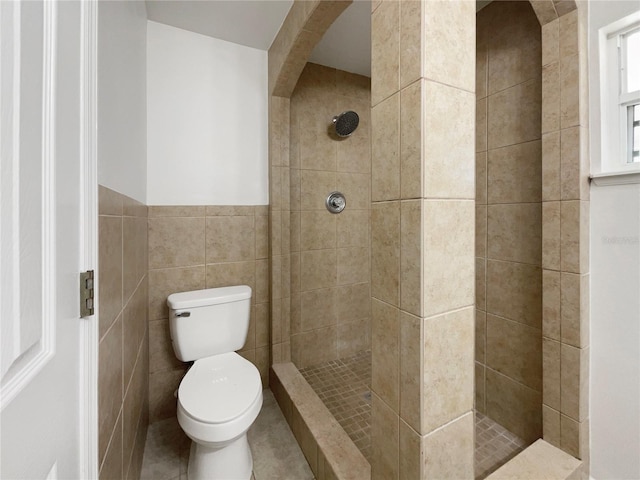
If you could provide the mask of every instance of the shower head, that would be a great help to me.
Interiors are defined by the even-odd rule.
[[[346,111],[338,115],[333,118],[333,122],[336,134],[340,137],[348,137],[355,131],[358,126],[359,122],[359,117],[357,113],[353,111]]]

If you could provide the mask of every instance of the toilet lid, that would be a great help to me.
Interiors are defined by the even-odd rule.
[[[228,353],[197,360],[184,377],[178,389],[178,398],[185,411],[196,420],[207,423],[224,423],[230,421],[244,413],[255,400],[261,391],[261,380],[257,368],[251,363],[236,353]]]

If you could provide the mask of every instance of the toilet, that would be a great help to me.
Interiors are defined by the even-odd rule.
[[[245,343],[249,326],[251,294],[251,288],[243,285],[170,294],[167,301],[170,312],[170,328],[172,344],[177,358],[184,362],[195,361],[182,380],[178,390],[177,418],[182,429],[192,441],[188,466],[188,480],[249,480],[252,474],[253,462],[247,439],[247,432],[260,411],[263,400],[260,374],[254,365],[236,353]]]

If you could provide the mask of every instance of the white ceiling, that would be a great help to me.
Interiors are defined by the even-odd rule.
[[[282,24],[294,0],[168,0],[146,0],[147,13],[148,19],[154,21],[231,42],[267,51]]]
[[[311,62],[370,77],[371,73],[371,3],[366,0],[355,0],[333,23],[313,51],[310,57]]]
[[[148,19],[154,21],[235,43],[264,50],[268,50],[292,4],[291,0],[146,0]],[[368,0],[355,0],[334,23],[313,51],[310,61],[324,65],[364,75],[370,76],[370,32],[371,8]]]
[[[146,0],[148,19],[234,43],[268,51],[294,0]],[[370,38],[371,32],[371,15],[370,2],[366,0],[355,0],[332,25],[311,54],[309,61],[363,75],[370,76],[371,66]],[[491,2],[486,0],[477,0],[477,11]]]

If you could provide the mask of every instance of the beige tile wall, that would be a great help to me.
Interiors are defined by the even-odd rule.
[[[372,479],[423,478],[473,478],[473,439],[474,237],[474,82],[475,10],[472,2],[387,2],[372,2],[372,166],[371,255],[372,335]]]
[[[342,357],[370,348],[370,184],[371,180],[370,127],[370,80],[366,77],[314,64],[307,63],[290,98],[290,197],[286,199],[290,212],[290,312],[291,358],[299,368]],[[330,129],[332,117],[347,110],[355,110],[360,116],[359,126],[352,136],[340,140]],[[347,207],[338,215],[326,211],[325,200],[328,194],[337,190],[346,195]]]
[[[545,138],[543,126],[543,203],[550,201],[544,192],[560,192],[561,181],[580,201],[582,215],[571,223],[579,232],[564,232],[565,244],[561,245],[560,202],[551,206],[543,205],[543,245],[558,246],[558,252],[544,248],[542,255],[560,259],[560,248],[582,262],[588,257],[588,219],[585,214],[588,207],[588,161],[587,142],[586,1],[577,5],[578,22],[567,21],[576,9],[574,0],[531,0],[531,4],[542,27],[543,66],[557,62],[542,85],[543,99],[542,116],[552,118],[564,111],[566,129],[580,125],[579,135],[569,135],[566,139],[579,138],[579,153],[572,147],[561,149],[559,126]],[[373,106],[402,90],[400,106],[411,105],[417,94],[425,106],[423,84],[410,88],[419,76],[472,93],[475,64],[473,38],[468,37],[475,32],[475,11],[460,5],[470,2],[385,2],[373,0],[372,7]],[[290,361],[290,346],[288,342],[290,302],[286,290],[291,273],[289,205],[289,129],[289,98],[309,52],[346,2],[325,2],[296,0],[269,53],[270,99],[269,125],[270,151],[270,256],[272,268],[272,350],[274,363]],[[411,378],[423,378],[425,348],[422,317],[409,314],[416,304],[400,314],[407,322],[400,322],[401,380],[405,385],[401,397],[403,416],[399,421],[399,445],[377,438],[384,448],[389,448],[392,477],[418,478],[427,474],[460,475],[460,471],[446,468],[463,468],[465,477],[472,476],[470,439],[473,434],[468,412],[450,422],[428,441],[415,424],[429,414],[429,406],[421,404],[424,382],[404,382]],[[379,144],[373,148],[373,177],[382,179],[380,187],[402,192],[402,198],[430,198],[422,192],[423,184],[437,168],[437,158],[424,159],[424,126],[429,120],[449,133],[459,133],[463,138],[474,126],[473,118],[448,117],[440,111],[440,117],[425,115],[425,108],[411,110],[405,107],[399,113],[403,123],[401,130],[394,118],[381,124]],[[578,421],[547,405],[545,400],[543,419],[545,439],[584,459],[588,457],[588,418]],[[561,270],[548,269],[543,272],[543,334],[561,332]],[[566,399],[577,395],[579,408],[585,413],[588,372],[585,355],[581,351],[579,372],[564,371],[564,379]],[[418,287],[421,309],[423,304],[426,262],[421,258],[419,272],[388,282],[391,289],[401,281],[400,298],[416,298],[407,289]],[[580,307],[567,305],[574,314],[572,323],[581,331],[582,350],[587,349],[588,291],[582,287],[578,295]],[[546,358],[543,369],[544,383],[560,381],[559,357]],[[423,239],[425,232],[421,225],[419,242],[403,236],[397,242],[405,252],[419,251],[424,258]],[[467,175],[473,172],[473,156],[468,155],[471,164],[455,170],[460,179],[459,189],[465,192]],[[468,386],[465,363],[458,372],[450,372],[453,379],[462,372],[460,385]],[[512,98],[525,99],[531,85],[522,85]],[[444,198],[474,199],[472,183],[471,194],[446,194]],[[394,271],[396,246],[384,246],[393,256],[388,264]],[[486,156],[478,163],[477,174],[486,175]],[[389,154],[384,162],[374,158],[378,149]],[[444,470],[434,470],[440,457],[451,459],[441,466]],[[483,289],[477,297],[478,305],[487,305]],[[473,232],[473,220],[467,220],[461,228]],[[582,264],[579,273],[583,278],[588,272],[588,264]],[[389,166],[388,178],[375,170]],[[402,270],[408,264],[406,255],[400,255]],[[483,262],[475,265],[476,270],[487,271]],[[445,135],[445,148],[455,144]],[[564,69],[561,73],[559,59],[563,56]],[[565,30],[560,41],[560,23]],[[552,193],[552,199],[558,200],[560,194]],[[466,285],[469,280],[462,278],[459,284]],[[472,105],[462,112],[474,112]],[[395,141],[397,129],[401,141]]]
[[[541,251],[542,285],[542,424],[544,439],[583,460],[587,473],[589,461],[588,437],[589,427],[588,411],[589,283],[588,240],[589,218],[588,90],[587,71],[587,3],[554,0],[530,2],[542,27],[541,63],[542,67],[541,151],[542,155],[541,183],[542,217]],[[478,308],[485,311],[499,305],[489,294],[482,281],[486,274],[486,286],[492,282],[488,276],[501,271],[479,258],[477,264],[478,278],[476,299]],[[480,360],[476,368],[476,403],[489,409],[485,387],[490,381]],[[480,180],[487,176],[487,155],[483,137],[487,132],[480,127],[477,139],[477,173]],[[490,95],[486,88],[490,77],[486,66],[479,65],[478,97]],[[481,204],[477,206],[477,223],[479,233],[488,227],[489,217]],[[511,295],[523,296],[518,284],[524,285],[526,278],[522,273],[511,277]],[[487,196],[487,186],[478,180],[477,203],[492,203]],[[479,344],[486,341],[486,335],[480,333],[475,349],[486,362],[486,348],[479,348]],[[487,242],[477,238],[476,248],[479,253],[487,252]],[[477,325],[480,330],[486,330],[488,323],[479,312]],[[523,314],[531,310],[523,310],[517,314],[530,326],[532,318]],[[483,103],[479,101],[478,118],[482,121]],[[527,194],[527,189],[520,184],[521,194]]]
[[[476,271],[476,410],[486,414],[517,435],[530,442],[542,436],[542,225],[541,56],[541,31],[540,24],[529,2],[493,2],[477,13],[476,116],[476,262],[480,267]]]
[[[271,351],[272,363],[291,362],[290,321],[293,312],[291,302],[291,285],[296,277],[292,273],[292,267],[298,271],[296,265],[292,265],[291,244],[295,240],[291,234],[290,196],[296,191],[291,188],[291,172],[289,167],[290,135],[290,100],[286,98],[271,96],[269,107],[269,154],[270,162],[269,249],[271,289]],[[292,8],[298,10],[306,8],[302,3],[296,3]]]
[[[99,348],[99,382],[98,386],[99,402],[99,459],[101,479],[139,479],[149,416],[148,382],[149,378],[149,333],[147,327],[148,269],[147,264],[147,207],[132,199],[99,185],[99,225],[98,306],[100,339]]]
[[[588,463],[588,429],[589,275],[589,189],[588,184],[589,166],[587,108],[588,102],[586,20],[586,7],[581,2],[577,8],[569,9],[542,27],[542,67],[543,89],[542,126],[543,171],[543,225],[542,240],[544,249],[542,259],[543,277],[543,417],[544,439]]]
[[[260,371],[264,386],[268,385],[269,351],[269,279],[268,256],[268,206],[150,206],[148,223],[149,261],[149,381],[151,422],[176,415],[176,407],[174,394],[188,366],[177,359],[172,349],[169,331],[167,297],[171,293],[223,286],[245,284],[252,288],[251,320],[246,345],[238,352],[257,366]]]

